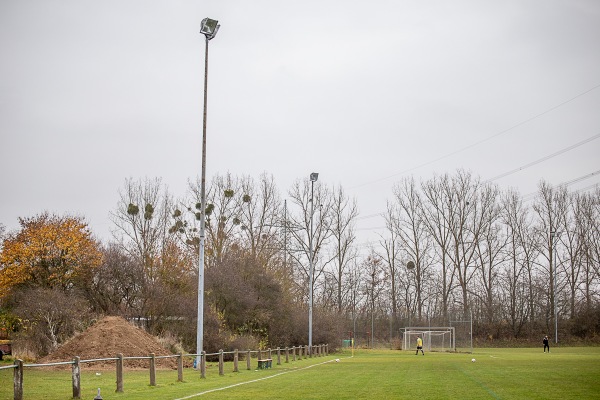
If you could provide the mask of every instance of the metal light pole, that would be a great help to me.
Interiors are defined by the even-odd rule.
[[[313,225],[314,203],[314,182],[316,182],[318,178],[318,173],[310,173],[311,189],[311,197],[310,218],[309,241],[309,331],[308,336],[309,354],[312,355],[312,331],[313,297],[313,277],[314,273],[313,256],[312,239],[313,241]]]
[[[196,366],[200,369],[201,361],[201,354],[203,350],[203,331],[204,287],[204,267],[205,245],[205,220],[206,198],[206,131],[207,109],[207,88],[208,66],[208,45],[210,40],[214,38],[220,26],[216,20],[206,18],[201,21],[200,33],[205,35],[205,62],[204,85],[203,129],[202,148],[201,187],[201,197],[199,249],[198,289],[197,333]]]
[[[473,315],[471,305],[470,307],[470,340],[471,354],[473,354]]]
[[[558,311],[556,303],[556,240],[557,236],[559,236],[561,232],[554,231],[550,231],[551,242],[552,246],[552,260],[551,264],[552,286],[552,294],[554,310],[555,328],[555,344],[559,343],[558,342]]]

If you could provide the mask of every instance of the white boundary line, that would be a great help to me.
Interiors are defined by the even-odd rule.
[[[328,363],[335,362],[335,359],[315,364],[308,366],[302,368],[289,370],[265,377],[235,384],[224,387],[212,389],[198,393],[175,399],[173,400],[184,400],[189,399],[211,393],[228,389],[233,388],[244,385],[258,382],[277,377],[288,373],[300,371],[305,370],[310,368]]]

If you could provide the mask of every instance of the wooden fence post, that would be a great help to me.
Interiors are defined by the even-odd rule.
[[[224,375],[224,358],[223,351],[221,348],[219,351],[219,375],[222,376]]]
[[[122,393],[123,391],[123,355],[124,354],[121,353],[117,354],[116,371],[116,384],[117,386],[116,391],[118,393]]]
[[[268,352],[268,354],[267,358],[272,360],[272,352],[270,347],[267,352]]]
[[[13,385],[14,383],[14,400],[23,400],[23,361],[19,359],[14,361],[15,368],[14,369]]]
[[[206,376],[206,351],[202,351],[201,358],[200,370],[201,372],[201,378],[205,378]]]
[[[183,382],[183,354],[181,353],[179,353],[178,358],[178,382]]]
[[[238,367],[239,357],[238,349],[235,349],[234,352],[234,367],[233,372],[237,372],[239,371]]]
[[[76,356],[73,360],[72,369],[72,391],[74,399],[81,399],[80,372],[80,357]]]
[[[277,349],[277,365],[281,365],[281,350],[279,346]]]
[[[292,348],[292,359],[295,363],[296,359],[296,348],[294,345]]]
[[[247,370],[251,370],[251,351],[249,350],[247,350],[246,356]]]
[[[289,363],[289,349],[286,345],[285,352],[285,363]]]
[[[150,356],[150,386],[156,386],[156,377],[155,358],[155,353],[151,353]]]

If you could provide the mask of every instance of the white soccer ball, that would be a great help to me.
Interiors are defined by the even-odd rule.
[[[336,359],[335,361],[336,363],[341,361],[339,360],[341,359]]]
[[[470,361],[472,362],[476,362],[476,359],[474,358]]]

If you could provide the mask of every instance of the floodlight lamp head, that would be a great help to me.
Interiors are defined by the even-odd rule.
[[[314,172],[310,174],[310,181],[312,182],[316,182],[318,180],[318,176],[319,174]]]
[[[201,23],[201,27],[200,32],[206,36],[207,40],[209,40],[215,37],[220,27],[217,20],[215,20],[208,18],[204,18]]]

